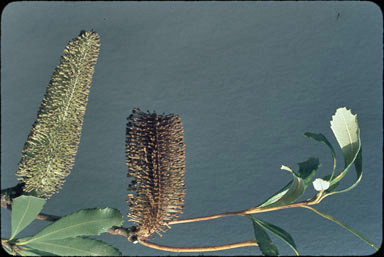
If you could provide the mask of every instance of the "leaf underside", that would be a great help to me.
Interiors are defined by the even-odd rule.
[[[21,231],[31,223],[41,211],[43,207],[47,200],[31,196],[27,196],[23,195],[13,199],[11,217],[11,240]]]
[[[343,153],[344,157],[345,166],[344,170],[331,181],[331,186],[332,186],[339,182],[347,173],[352,165],[355,164],[357,176],[355,183],[350,187],[338,192],[343,192],[348,191],[357,185],[361,181],[362,175],[362,154],[360,136],[360,131],[357,120],[357,115],[353,115],[350,110],[349,110],[344,107],[336,110],[336,113],[332,117],[331,124],[331,128]]]

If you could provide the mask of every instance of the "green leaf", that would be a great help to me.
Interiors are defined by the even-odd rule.
[[[292,183],[292,181],[289,182],[289,183],[276,193],[271,197],[257,207],[263,207],[268,206],[276,202],[280,199],[286,194],[290,187]]]
[[[13,199],[11,217],[11,236],[10,240],[12,240],[15,236],[32,222],[40,212],[46,202],[46,200],[32,196],[27,196],[23,195]]]
[[[48,252],[61,256],[122,256],[121,252],[117,249],[110,245],[104,242],[95,239],[87,238],[76,237],[74,238],[68,238],[59,240],[39,241],[31,242],[27,245],[37,250]]]
[[[311,182],[311,180],[313,177],[315,173],[320,166],[319,159],[317,158],[309,158],[308,160],[300,163],[298,163],[299,167],[299,172],[298,170],[299,177],[303,179],[304,186],[305,190]]]
[[[299,256],[295,243],[291,235],[281,228],[277,226],[267,222],[260,219],[257,219],[259,223],[263,228],[267,229],[273,233],[290,246],[294,251],[297,256]]]
[[[292,173],[293,177],[293,180],[281,190],[276,194],[262,204],[257,207],[260,207],[267,208],[280,206],[292,203],[294,201],[303,194],[304,190],[304,184],[303,180],[294,173]],[[287,187],[288,185],[289,189],[282,190]]]
[[[358,185],[362,178],[363,173],[362,168],[362,148],[360,148],[360,150],[354,162],[355,167],[357,175],[355,182],[350,186],[342,190],[337,191],[333,191],[339,183],[340,182],[333,184],[334,188],[329,188],[326,192],[328,193],[327,196],[338,193],[341,193],[349,191]]]
[[[339,184],[339,182],[338,182],[334,184],[329,186],[330,187],[326,190],[324,191],[327,193],[331,192],[335,190]],[[331,175],[327,175],[322,178],[322,179],[328,181],[330,181]]]
[[[73,213],[63,217],[47,226],[31,238],[21,242],[19,245],[31,244],[31,242],[53,240],[86,235],[98,235],[106,231],[113,226],[120,226],[123,221],[122,215],[118,210],[110,208],[98,209],[84,209]]]
[[[351,111],[344,107],[336,110],[336,113],[332,117],[331,124],[331,128],[336,138],[338,143],[342,150],[344,155],[345,168],[338,176],[331,181],[331,185],[332,185],[340,181],[347,173],[350,167],[355,161],[360,150],[361,146],[360,136],[360,132],[357,120],[356,115],[352,115]],[[359,171],[357,171],[359,178]]]
[[[310,183],[310,181],[318,168],[319,168],[320,164],[318,158],[309,158],[308,160],[300,163],[298,163],[299,167],[298,175],[291,169],[289,167],[283,166],[281,168],[288,171],[293,175],[293,179],[288,184],[275,194],[266,201],[257,207],[263,208],[267,208],[281,206],[289,204],[293,202],[299,198],[303,194]]]
[[[24,255],[25,256],[58,256],[52,253],[41,251],[31,248],[26,248],[28,249],[22,250],[22,252]]]
[[[252,221],[256,240],[261,251],[264,256],[278,256],[279,254],[277,247],[273,244],[270,238],[262,226],[258,219],[250,215],[247,215]]]
[[[334,175],[336,167],[336,155],[333,147],[331,144],[324,135],[320,133],[318,134],[313,133],[309,132],[305,132],[304,135],[317,141],[326,144],[329,148],[330,149],[333,160],[333,169],[331,174],[328,180],[328,181],[332,179]]]
[[[360,239],[369,245],[377,250],[379,250],[379,247],[372,242],[364,236],[349,226],[343,223],[335,218],[331,216],[321,212],[314,208],[309,206],[303,206],[301,207],[306,208],[329,220],[334,222],[342,227],[346,229],[352,233]]]

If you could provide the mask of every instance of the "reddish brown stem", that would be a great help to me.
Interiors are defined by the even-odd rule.
[[[255,239],[252,240],[224,245],[215,246],[199,247],[175,247],[159,245],[154,243],[142,240],[139,240],[139,243],[147,247],[149,247],[155,249],[164,251],[179,252],[200,252],[217,251],[226,250],[236,248],[251,246],[258,246],[258,245]]]

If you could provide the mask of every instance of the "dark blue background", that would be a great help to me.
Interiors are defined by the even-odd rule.
[[[358,187],[347,193],[328,197],[316,208],[343,221],[380,246],[382,238],[382,13],[375,4],[368,2],[140,2],[16,2],[8,5],[2,13],[1,69],[1,188],[13,186],[17,183],[15,173],[22,149],[53,71],[66,44],[82,30],[93,29],[101,35],[101,50],[93,80],[76,163],[62,190],[47,202],[44,212],[56,215],[64,215],[81,208],[106,207],[118,208],[124,215],[129,211],[126,205],[128,180],[126,174],[124,147],[126,118],[134,107],[153,111],[179,114],[184,124],[187,161],[186,180],[187,190],[183,218],[194,217],[244,209],[256,206],[287,183],[292,178],[288,172],[279,169],[282,164],[297,170],[297,164],[312,156],[319,157],[322,164],[316,178],[331,173],[332,163],[328,148],[303,136],[305,131],[320,132],[327,136],[337,150],[339,170],[343,168],[342,154],[329,127],[329,121],[337,108],[345,106],[358,115],[363,149],[363,178]],[[260,214],[256,216],[281,227],[293,236],[301,255],[366,255],[375,252],[372,248],[341,227],[305,209],[291,209]],[[222,219],[174,226],[154,242],[175,246],[208,246],[250,240],[254,234],[250,221],[242,217],[228,217]],[[124,238],[106,234],[99,237],[117,247],[126,255],[180,255],[176,253],[158,251],[127,242]],[[247,247],[203,255],[260,255],[259,248]],[[2,210],[2,237],[10,236],[10,211]],[[282,255],[294,255],[293,251],[276,237],[272,236]],[[48,222],[36,221],[22,233],[27,236],[45,226]],[[356,175],[351,171],[340,186],[346,186],[354,181]],[[315,194],[311,186],[303,198]]]

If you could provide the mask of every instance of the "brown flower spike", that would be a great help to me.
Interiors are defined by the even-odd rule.
[[[182,212],[184,202],[185,190],[184,180],[185,168],[185,155],[184,132],[180,117],[173,114],[164,115],[159,115],[155,113],[145,113],[135,108],[132,113],[128,118],[126,133],[126,163],[129,169],[128,176],[134,178],[128,188],[132,193],[128,194],[129,198],[128,202],[130,211],[127,215],[130,221],[136,222],[137,233],[137,237],[143,239],[147,238],[155,232],[160,235],[159,231],[164,232],[169,228],[168,222],[176,219]]]

